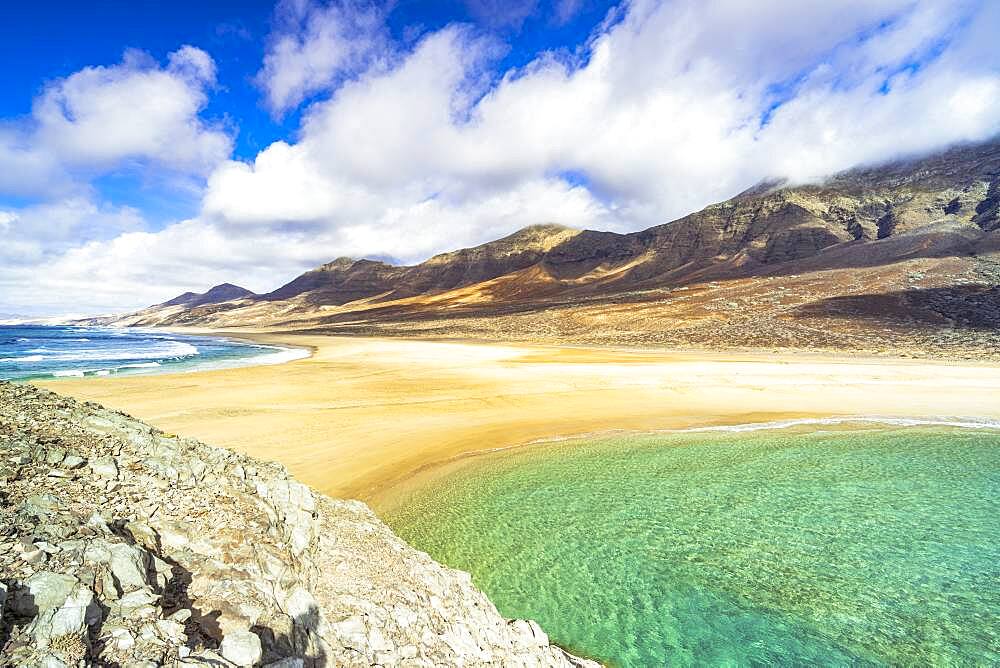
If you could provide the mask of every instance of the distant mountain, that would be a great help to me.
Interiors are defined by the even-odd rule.
[[[415,266],[397,266],[373,260],[341,258],[317,268],[264,295],[238,294],[220,303],[188,295],[120,320],[121,324],[182,324],[311,328],[358,333],[564,339],[612,343],[842,347],[852,340],[845,332],[855,329],[864,349],[878,349],[898,333],[933,330],[946,338],[965,322],[1000,323],[1000,305],[992,296],[1000,280],[1000,141],[956,147],[931,156],[845,172],[820,184],[804,185],[765,182],[726,201],[666,224],[627,234],[572,229],[554,225],[535,225],[493,242],[439,255]],[[959,343],[968,331],[951,337]]]
[[[170,300],[154,306],[153,308],[158,307],[183,306],[189,308],[210,304],[217,304],[238,299],[251,298],[256,296],[252,291],[230,283],[224,283],[213,287],[204,293],[186,292]]]
[[[186,319],[186,314],[197,312],[204,314],[220,312],[238,307],[259,296],[245,288],[229,283],[225,283],[213,287],[204,293],[186,292],[165,302],[151,306],[136,312],[123,315],[100,316],[75,320],[74,324],[102,326],[166,326],[179,324]]]
[[[555,225],[536,225],[521,230],[507,237],[480,246],[437,255],[419,265],[401,267],[367,259],[355,260],[343,257],[304,274],[260,299],[270,301],[280,301],[300,297],[313,304],[343,304],[362,299],[377,297],[382,301],[425,294],[437,293],[491,279],[509,272],[529,267],[543,260],[546,254],[561,243],[577,235],[581,231]]]

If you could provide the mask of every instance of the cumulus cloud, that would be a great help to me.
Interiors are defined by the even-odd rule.
[[[257,74],[257,82],[265,92],[268,106],[275,114],[280,115],[313,93],[327,89],[345,77],[359,74],[375,64],[391,59],[392,44],[384,24],[384,12],[374,5],[354,0],[336,0],[325,5],[312,3],[308,0],[281,0],[276,11],[279,28],[273,36],[262,70]]]
[[[0,246],[0,259],[6,265],[31,265],[47,258],[54,257],[89,240],[110,238],[127,231],[145,228],[145,223],[140,212],[133,208],[98,204],[86,197],[73,197],[23,207],[18,209],[0,211],[0,230],[3,234],[3,242]]]
[[[189,45],[169,54],[167,66],[161,66],[141,52],[128,51],[120,64],[107,67],[89,67],[47,85],[34,103],[30,117],[0,127],[0,193],[31,194],[66,189],[134,160],[184,173],[206,174],[231,154],[232,139],[225,131],[204,122],[198,115],[207,102],[207,91],[215,82],[215,64],[207,53]]]
[[[127,158],[148,158],[182,170],[206,171],[230,154],[231,142],[225,133],[206,126],[196,115],[206,102],[205,86],[214,82],[214,64],[206,52],[189,46],[171,54],[167,68],[159,68],[142,54],[129,52],[120,66],[86,68],[48,87],[35,104],[33,116],[37,124],[36,141],[68,163],[88,165],[108,165]]]
[[[299,142],[266,148],[254,164],[230,163],[209,180],[205,213],[231,223],[312,222],[319,228],[368,223],[383,219],[387,210],[406,211],[432,197],[460,206],[517,190],[530,182],[581,181],[606,212],[599,220],[615,229],[633,229],[662,222],[729,196],[765,177],[815,178],[856,164],[934,149],[958,140],[981,139],[997,132],[1000,109],[988,102],[1000,79],[1000,55],[983,26],[995,25],[996,4],[967,2],[915,3],[910,0],[843,0],[837,3],[762,2],[758,3],[635,0],[624,7],[621,18],[602,26],[574,59],[547,53],[484,87],[484,78],[497,54],[496,45],[472,31],[453,26],[427,36],[392,66],[337,85],[329,99],[313,104],[305,113]],[[524,219],[545,220],[529,203]],[[456,238],[448,233],[438,242],[443,246]]]
[[[16,206],[0,206],[0,293],[5,310],[38,312],[42,304],[63,304],[63,310],[93,303],[92,295],[108,293],[92,267],[75,270],[69,257],[82,246],[101,247],[109,240],[149,228],[141,210],[104,201],[93,184],[94,179],[126,169],[139,174],[143,180],[179,193],[207,175],[231,154],[232,139],[227,132],[203,121],[199,116],[215,83],[215,64],[207,52],[187,45],[170,54],[163,66],[144,53],[129,50],[120,64],[104,67],[87,67],[67,77],[50,82],[38,95],[28,116],[0,123],[0,196],[12,196]],[[133,283],[123,283],[118,289],[125,295],[129,289],[143,291]],[[151,284],[157,279],[143,272],[144,283]],[[107,258],[111,261],[131,263],[127,258]]]
[[[132,230],[106,240],[97,239],[52,253],[46,251],[46,244],[30,236],[23,238],[24,248],[18,251],[17,238],[7,248],[20,254],[20,260],[0,267],[0,287],[5,311],[63,313],[126,311],[162,301],[188,290],[201,291],[217,283],[234,282],[259,292],[268,292],[302,271],[333,259],[330,251],[355,256],[372,255],[376,247],[380,255],[404,258],[426,257],[442,249],[441,238],[450,237],[449,247],[475,244],[483,232],[496,237],[535,221],[533,210],[547,220],[568,225],[584,221],[593,227],[603,226],[607,212],[584,188],[557,181],[539,181],[487,197],[453,201],[437,198],[384,209],[377,218],[343,222],[335,226],[235,227],[201,218],[182,221],[157,232]],[[0,248],[0,265],[8,260]]]
[[[159,232],[130,231],[110,240],[97,239],[41,261],[45,274],[67,294],[84,294],[89,303],[130,308],[228,280],[266,291],[303,270],[340,255],[390,255],[411,263],[436,252],[486,241],[531,223],[552,222],[599,229],[632,230],[664,222],[730,196],[764,178],[814,179],[851,166],[937,149],[956,141],[985,139],[1000,132],[1000,52],[994,43],[1000,5],[984,1],[842,0],[837,3],[633,0],[612,13],[575,52],[544,53],[515,71],[494,71],[504,45],[467,26],[448,26],[411,44],[392,43],[371,6],[284,1],[259,81],[270,109],[279,114],[311,97],[295,140],[277,141],[249,161],[225,160],[209,172],[200,215]],[[193,118],[212,79],[210,62],[188,53],[160,68],[121,65],[124,70],[173,77],[195,92],[194,103],[179,104],[173,117]],[[199,163],[190,142],[180,141],[163,155],[160,142],[116,128],[123,148],[110,154],[158,155],[157,160]],[[15,154],[26,175],[46,171],[50,152],[33,156],[17,130],[0,127],[0,161]],[[71,136],[49,140],[65,155],[100,161],[104,150]],[[56,108],[53,129],[78,120]],[[102,71],[81,77],[80,81],[107,81]],[[58,95],[74,99],[68,82]]]

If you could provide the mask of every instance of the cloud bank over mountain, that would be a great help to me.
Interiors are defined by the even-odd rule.
[[[40,200],[1,209],[5,262],[0,274],[5,310],[127,309],[234,278],[258,291],[337,255],[387,255],[405,262],[419,261],[436,252],[481,242],[541,221],[619,231],[646,228],[723,199],[767,177],[810,181],[849,167],[935,150],[952,143],[985,139],[1000,131],[1000,53],[995,36],[1000,6],[989,2],[915,2],[911,0],[844,0],[834,3],[633,0],[614,8],[575,49],[543,49],[521,67],[503,70],[497,66],[515,39],[488,25],[455,24],[402,40],[386,27],[387,11],[356,2],[317,3],[299,0],[279,4],[266,52],[251,77],[261,89],[261,104],[277,117],[295,117],[296,131],[260,150],[252,160],[231,159],[233,129],[205,120],[202,113],[215,85],[215,65],[208,51],[182,46],[162,64],[130,51],[119,65],[87,68],[43,88],[29,117],[0,125],[0,192]],[[143,211],[97,199],[88,182],[136,162],[156,179],[196,189],[201,205],[197,216],[160,227],[143,224]],[[67,221],[49,228],[44,219]]]

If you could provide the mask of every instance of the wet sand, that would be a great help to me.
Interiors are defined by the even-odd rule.
[[[340,337],[269,333],[225,332],[232,336],[313,349],[313,356],[285,364],[177,374],[61,380],[35,383],[59,392],[120,409],[167,431],[285,464],[297,478],[332,496],[363,499],[378,507],[397,485],[420,470],[467,453],[517,445],[540,439],[617,431],[667,429],[803,418],[854,415],[897,417],[972,417],[1000,419],[1000,366],[794,354],[678,352]]]

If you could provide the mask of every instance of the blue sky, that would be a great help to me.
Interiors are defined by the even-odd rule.
[[[706,0],[482,0],[367,2],[360,0],[18,3],[5,8],[5,38],[0,44],[5,83],[0,110],[0,313],[51,315],[127,310],[229,280],[261,292],[338,255],[375,256],[415,263],[437,252],[494,239],[525,225],[545,222],[626,232],[666,222],[770,177],[809,182],[842,169],[995,136],[1000,129],[1000,53],[995,35],[1000,22],[1000,3],[983,0],[837,0],[833,2]]]
[[[261,103],[260,89],[252,79],[263,60],[274,17],[275,3],[270,0],[215,0],[211,2],[142,0],[129,2],[98,0],[90,2],[13,3],[4,10],[6,25],[15,26],[0,42],[0,62],[5,63],[4,94],[0,99],[0,117],[9,118],[29,113],[33,98],[47,82],[70,74],[90,65],[116,63],[127,48],[141,49],[160,61],[182,44],[197,45],[210,53],[218,68],[218,85],[202,115],[233,124],[236,131],[235,157],[250,158],[275,140],[294,136],[299,116],[293,112],[278,120]],[[521,20],[517,2],[488,2],[478,10],[476,4],[449,0],[402,0],[389,6],[388,27],[399,40],[410,39],[453,23],[468,23],[505,41],[509,51],[495,64],[498,73],[531,61],[540,52],[555,49],[575,50],[616,3],[600,0],[581,0],[565,19],[558,16],[558,2],[540,2]]]
[[[255,0],[216,0],[212,2],[139,0],[132,2],[101,0],[94,2],[17,3],[5,9],[5,21],[19,27],[0,40],[0,62],[15,65],[5,68],[5,93],[0,99],[0,118],[16,118],[30,113],[33,99],[47,83],[72,74],[90,65],[117,63],[126,49],[138,49],[161,61],[181,44],[196,45],[210,53],[217,67],[217,81],[201,116],[226,126],[234,137],[233,158],[251,159],[274,141],[294,139],[299,124],[301,105],[277,117],[262,102],[260,87],[253,78],[264,57],[275,18],[275,2]],[[445,0],[404,0],[388,4],[387,25],[397,40],[411,41],[453,23],[466,23],[503,41],[506,51],[494,65],[497,74],[531,61],[540,51],[576,49],[615,4],[596,0],[569,3],[465,2]],[[141,175],[123,168],[94,181],[95,188],[106,199],[142,209],[154,228],[197,213],[199,195],[148,187]],[[560,4],[568,4],[573,11],[560,16]]]

